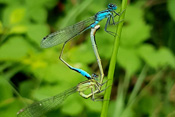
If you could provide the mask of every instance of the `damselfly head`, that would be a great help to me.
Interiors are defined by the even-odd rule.
[[[108,9],[115,10],[117,9],[117,6],[113,4],[109,3],[111,4],[108,4]]]
[[[92,74],[92,78],[96,80],[97,78],[98,80],[98,75],[94,73]]]
[[[92,79],[93,79],[98,82],[99,81],[98,76],[97,74],[93,73],[92,75]]]

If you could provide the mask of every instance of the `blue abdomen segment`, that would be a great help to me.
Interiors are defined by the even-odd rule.
[[[84,70],[72,67],[69,67],[73,70],[76,71],[84,76],[89,79],[91,79],[91,75],[90,75],[85,71]]]

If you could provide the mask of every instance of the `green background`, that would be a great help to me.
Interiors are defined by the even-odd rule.
[[[105,1],[97,0],[52,0],[0,0],[0,117],[15,117],[17,112],[22,108],[34,102],[57,94],[76,85],[80,82],[86,80],[86,78],[68,68],[59,59],[59,55],[63,44],[51,48],[45,49],[40,48],[40,43],[43,37],[50,33],[85,19],[93,15],[99,11],[107,8],[108,3],[113,3],[117,4],[118,8],[115,12],[120,12],[121,0],[116,0]],[[166,116],[171,117],[175,116],[175,15],[174,11],[175,0],[130,0],[127,7],[125,17],[122,33],[114,78],[114,82],[111,97],[109,109],[109,117],[139,117],[143,116],[164,117]],[[87,31],[76,38],[67,43],[63,56],[64,60],[73,66],[84,70],[91,74],[94,73],[99,74],[99,70],[91,44],[89,31]],[[94,102],[90,99],[81,98],[77,92],[67,98],[64,103],[59,106],[59,108],[48,113],[47,116],[54,117],[96,117],[100,116],[102,103],[101,101]],[[107,77],[109,64],[115,38],[104,31],[105,20],[100,23],[101,29],[96,32],[96,41],[102,62],[105,75]],[[115,32],[117,26],[109,26],[108,30]],[[120,90],[121,86],[124,86],[124,90]]]

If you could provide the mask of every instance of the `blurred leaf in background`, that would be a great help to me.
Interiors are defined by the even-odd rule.
[[[0,115],[3,117],[15,117],[17,112],[22,108],[34,102],[57,94],[77,85],[79,82],[87,80],[79,74],[71,70],[67,67],[59,60],[59,56],[62,44],[51,48],[45,49],[40,48],[40,40],[50,33],[75,23],[92,16],[99,11],[107,8],[109,1],[102,2],[99,0],[79,0],[75,1],[61,0],[0,0],[0,96]],[[175,33],[174,0],[130,0],[126,10],[126,14],[117,61],[117,65],[111,98],[111,102],[109,112],[109,117],[132,116],[132,117],[139,116],[174,116],[175,102],[173,97],[174,93],[175,79],[175,48],[174,43]],[[95,73],[99,74],[98,66],[93,51],[88,30],[76,38],[68,42],[64,51],[63,58],[72,66],[83,69],[91,74]],[[69,97],[59,108],[48,113],[47,116],[55,117],[59,115],[60,117],[71,116],[85,116],[96,117],[100,115],[102,101],[94,102],[89,99],[84,99],[77,93]],[[105,75],[107,77],[109,63],[114,43],[113,37],[104,31],[105,21],[100,22],[101,28],[96,34],[96,41],[102,62]],[[115,12],[120,12],[120,7],[121,0],[117,1],[111,0],[110,3],[116,3],[118,8]],[[115,32],[117,26],[109,26],[109,30]]]

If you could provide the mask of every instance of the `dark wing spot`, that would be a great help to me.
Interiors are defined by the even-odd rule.
[[[45,40],[48,36],[48,35],[44,37],[43,40]]]

